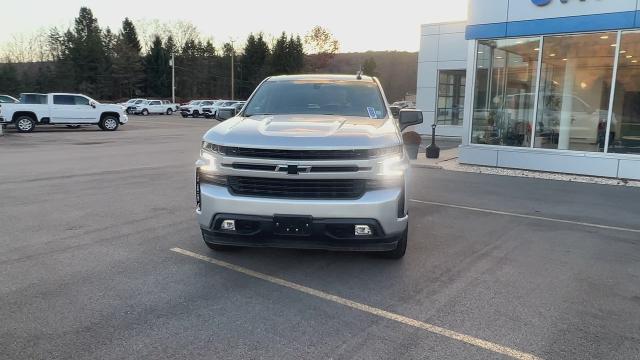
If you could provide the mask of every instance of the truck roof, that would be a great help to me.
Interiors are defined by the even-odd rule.
[[[22,93],[19,95],[74,95],[87,96],[87,95],[76,93],[65,93],[58,92],[54,93]]]
[[[314,80],[337,81],[341,81],[358,80],[356,73],[352,75],[340,74],[301,74],[299,75],[283,75],[270,77],[267,81],[285,81],[308,80]],[[359,81],[368,81],[373,82],[375,78],[368,76],[363,75]]]

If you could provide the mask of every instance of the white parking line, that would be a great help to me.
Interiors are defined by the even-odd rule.
[[[179,248],[172,248],[171,251],[213,264],[234,271],[256,278],[263,280],[313,296],[336,303],[380,317],[395,321],[403,324],[417,328],[487,350],[517,359],[538,360],[537,356],[494,343],[423,322],[367,305],[350,300],[275,277],[216,259]]]
[[[567,220],[544,217],[532,215],[528,215],[494,210],[479,208],[458,205],[436,202],[411,199],[411,202],[460,209],[481,212],[493,214],[510,216],[540,220],[578,225],[603,229],[613,230],[637,233],[640,233],[640,229],[627,228],[623,227],[610,226],[591,223]]]

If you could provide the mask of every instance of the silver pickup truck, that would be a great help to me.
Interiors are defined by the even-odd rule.
[[[235,247],[274,247],[379,252],[391,258],[401,258],[405,254],[408,234],[407,187],[409,164],[402,142],[401,129],[423,122],[420,110],[402,110],[393,116],[377,79],[358,75],[296,75],[271,77],[262,82],[239,114],[209,130],[204,136],[199,159],[196,164],[196,210],[205,244],[213,250],[224,250]]]

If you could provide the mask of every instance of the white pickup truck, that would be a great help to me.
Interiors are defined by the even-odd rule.
[[[78,94],[56,93],[48,94],[21,94],[20,103],[0,105],[0,124],[14,124],[18,132],[32,132],[37,125],[45,124],[50,125],[65,125],[73,127],[81,125],[98,125],[102,130],[111,131],[117,130],[119,126],[127,122],[128,118],[122,106],[115,104],[102,104],[84,95]]]
[[[152,114],[161,114],[172,115],[174,111],[178,108],[178,105],[170,102],[166,100],[147,100],[137,104],[133,107],[132,112],[135,114],[147,115]]]
[[[181,116],[185,118],[191,116],[197,118],[203,115],[203,107],[212,106],[217,100],[193,100],[187,104],[180,107]]]

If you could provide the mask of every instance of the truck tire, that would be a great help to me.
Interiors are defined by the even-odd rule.
[[[149,115],[149,111],[147,109],[143,109],[141,113],[143,116],[147,116]]]
[[[173,109],[169,108],[166,110],[166,115],[172,115],[173,113]]]
[[[383,252],[381,255],[386,258],[391,259],[399,259],[403,258],[406,252],[407,243],[408,239],[408,228],[407,228],[398,242],[398,243],[395,249],[390,251]]]
[[[197,118],[201,115],[200,114],[198,110],[194,110],[192,114],[193,118]]]
[[[113,131],[117,130],[119,126],[119,122],[117,118],[111,115],[107,115],[107,116],[102,117],[98,125],[102,130],[107,131]]]
[[[32,132],[34,129],[36,125],[36,121],[34,120],[32,116],[26,115],[22,115],[18,117],[17,117],[15,121],[15,126],[18,132],[25,133]]]

